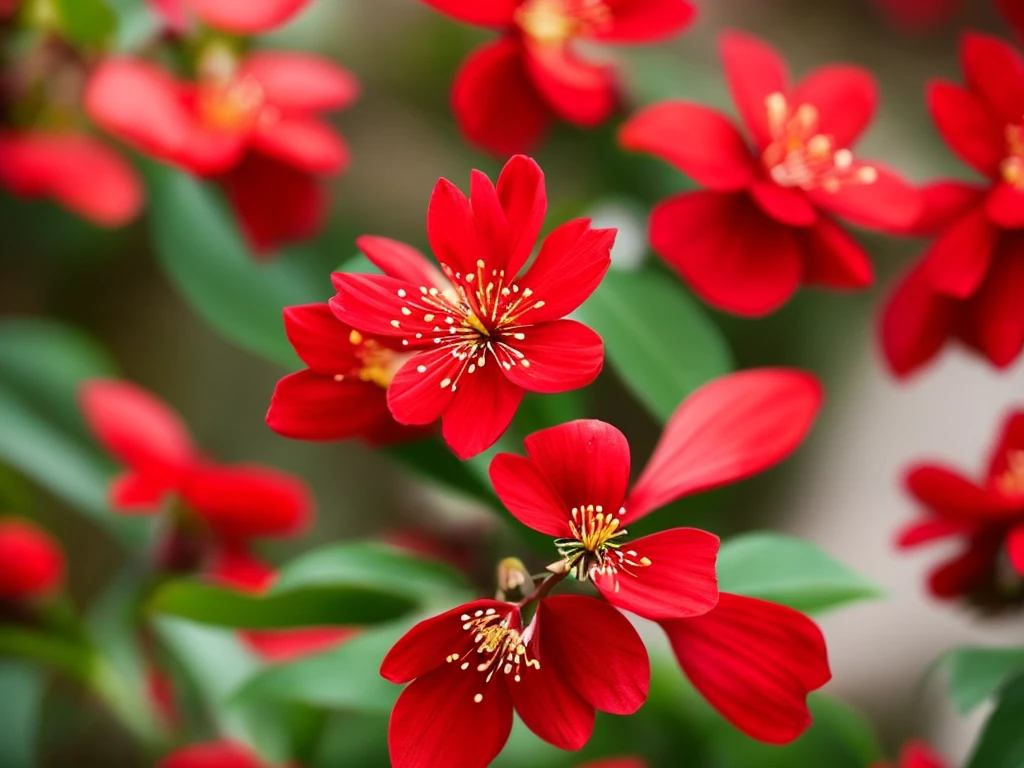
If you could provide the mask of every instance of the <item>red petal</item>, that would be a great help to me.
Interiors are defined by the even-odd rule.
[[[373,383],[350,379],[339,382],[332,377],[319,375],[311,371],[301,371],[285,377],[277,383],[266,419],[268,425],[278,434],[294,439],[320,441],[332,441],[356,438],[365,438],[378,443],[378,437],[389,433],[395,422],[388,408],[385,390]]]
[[[59,545],[46,531],[29,522],[12,518],[0,519],[0,600],[19,600],[39,597],[52,592],[59,587],[64,578],[65,565],[63,555]]]
[[[449,282],[434,265],[424,255],[414,248],[398,241],[376,236],[362,236],[356,240],[356,245],[374,265],[378,267],[385,275],[420,286],[443,288],[447,286]]]
[[[310,238],[319,231],[326,215],[328,204],[326,192],[318,180],[309,174],[267,157],[251,152],[241,163],[219,179],[250,247],[259,254],[266,254],[285,244]]]
[[[613,714],[633,714],[646,701],[650,679],[650,664],[646,649],[635,629],[623,615],[602,601],[579,595],[558,595],[542,599],[536,611],[543,628],[543,652],[584,700],[599,710]],[[593,642],[593,627],[600,627],[600,642]]]
[[[964,520],[1005,517],[1008,513],[1017,511],[1003,497],[964,478],[955,471],[936,465],[921,465],[910,469],[905,478],[905,485],[912,495],[932,510]]]
[[[930,83],[928,91],[928,105],[939,132],[950,147],[964,162],[987,176],[996,176],[1004,154],[1005,140],[1002,126],[996,123],[976,96],[958,85],[941,81]]]
[[[253,34],[271,31],[287,22],[309,4],[310,0],[191,0],[194,12],[209,25],[222,30],[242,34]]]
[[[443,314],[436,309],[418,303],[421,292],[416,284],[383,275],[334,273],[331,279],[338,294],[328,302],[332,311],[339,320],[363,332],[383,337],[400,338],[410,343],[402,345],[410,350],[428,348],[438,351],[432,339],[440,335],[432,329],[439,323],[423,319],[426,313]],[[409,310],[410,314],[402,312],[403,308]],[[410,311],[412,307],[418,308],[416,312]],[[417,333],[422,334],[420,338],[415,337]],[[444,351],[451,354],[445,346]]]
[[[602,760],[595,762],[589,762],[580,768],[648,768],[648,764],[638,758],[610,758],[612,759]]]
[[[588,37],[602,42],[625,43],[646,43],[660,41],[676,35],[692,23],[697,12],[687,0],[604,0],[604,4],[611,13],[612,23],[607,27]]]
[[[505,374],[511,382],[531,392],[546,393],[566,392],[586,386],[593,382],[602,369],[604,352],[601,336],[586,326],[572,320],[557,320],[527,327],[523,331],[524,339],[505,342],[525,356],[520,358],[512,356]]]
[[[912,523],[902,529],[896,541],[896,546],[902,549],[913,547],[945,538],[969,535],[977,527],[970,523],[958,522],[945,519],[931,519]]]
[[[705,301],[727,311],[747,316],[762,316],[784,305],[798,288],[801,278],[801,252],[793,231],[764,215],[746,195],[709,192],[693,192],[677,195],[662,202],[653,210],[650,226],[650,238],[653,249],[674,268]]]
[[[501,157],[528,150],[540,143],[552,120],[551,110],[540,97],[526,73],[520,48],[513,40],[503,39],[476,49],[463,64],[456,76],[451,96],[453,108],[459,127],[469,141]]]
[[[1008,458],[1011,452],[1018,451],[1024,451],[1024,411],[1019,410],[1010,413],[1006,418],[992,452],[989,464],[988,478],[990,483],[1005,473],[1009,468]]]
[[[358,346],[352,343],[352,328],[338,320],[326,303],[319,303],[286,307],[283,312],[285,330],[289,340],[299,356],[311,369],[323,375],[346,374],[362,364],[357,354]]]
[[[923,205],[922,214],[917,223],[911,230],[911,234],[929,237],[936,236],[948,226],[950,221],[958,218],[969,210],[983,202],[986,189],[978,186],[956,181],[940,181],[922,187],[920,191]]]
[[[471,175],[470,205],[480,243],[487,255],[486,262],[489,269],[507,270],[511,253],[509,227],[505,214],[493,184],[485,174],[478,170],[472,170]]]
[[[481,3],[477,0],[421,0],[426,4],[445,14],[465,23],[483,26],[502,27],[512,24],[516,8],[521,0],[495,0],[485,3]]]
[[[1001,555],[1003,540],[1002,534],[996,539],[987,535],[972,538],[964,551],[941,565],[930,574],[928,582],[929,589],[933,596],[940,599],[953,599],[968,595],[987,583],[997,560]]]
[[[456,668],[443,668],[416,680],[403,691],[392,712],[388,737],[392,768],[486,768],[504,747],[511,730],[513,719],[513,706],[506,686],[500,681],[487,686],[479,703],[473,697],[480,694],[476,675],[463,674]]]
[[[580,127],[593,127],[602,123],[610,117],[618,102],[614,68],[608,65],[594,64],[577,57],[569,48],[533,42],[529,38],[525,42],[525,70],[530,79],[550,108],[561,118]]]
[[[789,90],[789,77],[786,64],[774,49],[756,37],[732,30],[721,37],[720,50],[729,87],[734,101],[757,146],[764,147],[773,141],[769,127],[766,100],[769,95],[776,93],[786,94]]]
[[[348,629],[311,627],[303,629],[254,631],[239,632],[239,636],[243,643],[262,659],[270,663],[283,663],[326,652],[337,647],[358,634],[358,630]]]
[[[80,404],[86,421],[100,443],[120,461],[147,478],[149,482],[170,491],[180,481],[182,473],[194,464],[197,457],[186,428],[177,415],[163,402],[144,390],[127,382],[108,380],[92,380],[83,384],[80,390]]]
[[[806,192],[797,188],[787,188],[770,181],[755,183],[750,190],[750,194],[759,207],[769,216],[782,224],[794,227],[809,227],[818,219],[818,212],[811,203]]]
[[[146,475],[135,474],[130,472],[117,477],[111,482],[108,493],[111,507],[119,512],[127,514],[141,514],[146,515],[160,512],[164,499],[168,492],[167,484],[159,480],[155,480]]]
[[[547,206],[547,199],[543,172],[534,160],[522,155],[516,155],[509,160],[500,173],[496,187],[501,206],[505,213],[511,239],[511,254],[506,270],[509,275],[516,275],[531,256],[542,228]]]
[[[146,4],[149,9],[160,17],[161,21],[168,30],[176,34],[183,34],[188,30],[189,22],[185,0],[147,0]]]
[[[619,143],[626,149],[654,154],[670,163],[701,185],[716,190],[738,190],[750,186],[759,174],[757,164],[744,138],[727,117],[711,109],[681,101],[668,101],[641,110],[625,124],[619,134]]]
[[[462,367],[462,361],[454,357],[449,350],[441,348],[425,351],[410,359],[397,373],[388,388],[387,395],[388,406],[394,418],[400,423],[410,425],[424,425],[433,423],[442,415],[452,401],[455,393],[451,384],[457,377]],[[445,386],[440,385],[447,380]]]
[[[469,199],[451,182],[443,178],[436,183],[428,208],[427,221],[428,238],[432,250],[439,262],[453,273],[465,274],[476,274],[478,260],[488,261],[489,254],[485,243],[481,241]]]
[[[880,327],[881,345],[890,368],[896,376],[904,378],[929,362],[955,333],[958,320],[958,306],[957,302],[934,291],[920,263],[900,280],[884,307]]]
[[[899,768],[948,768],[947,762],[923,742],[913,741],[907,743],[901,751]]]
[[[1007,541],[1007,551],[1011,564],[1020,575],[1024,575],[1024,526],[1018,525],[1010,531]]]
[[[262,762],[245,746],[227,741],[220,741],[193,745],[179,749],[166,757],[158,764],[157,768],[265,768]]]
[[[293,52],[257,52],[247,57],[239,76],[251,76],[257,80],[267,103],[279,109],[291,111],[318,111],[344,108],[354,102],[359,94],[359,83],[351,73],[339,67],[328,59],[308,54]]]
[[[1004,15],[1014,29],[1018,37],[1024,39],[1024,5],[1018,0],[997,0],[997,4]]]
[[[961,59],[967,86],[973,94],[979,98],[991,116],[1005,125],[1019,124],[1024,113],[1024,60],[1014,47],[999,38],[968,31],[961,40]]]
[[[1001,228],[1014,229],[1024,228],[1024,191],[1004,182],[996,185],[990,193],[985,203],[985,209],[992,222]]]
[[[524,275],[517,282],[522,289],[531,289],[537,300],[545,301],[543,306],[531,308],[523,319],[534,324],[561,318],[578,308],[597,288],[611,264],[611,249],[616,236],[616,229],[592,229],[589,219],[575,219],[559,226],[547,236],[536,259]]]
[[[208,466],[197,468],[190,473],[181,491],[182,498],[218,535],[231,539],[296,535],[306,528],[313,514],[313,503],[307,486],[298,477],[257,465],[238,465],[234,466]]]
[[[143,202],[144,192],[132,166],[110,147],[84,134],[66,133],[35,133],[29,134],[3,133],[0,137],[0,183],[15,194],[28,197],[43,196],[52,198],[72,211],[100,225],[113,227],[124,225],[138,214]]]
[[[787,607],[747,597],[723,593],[717,607],[703,616],[662,623],[684,673],[703,696],[727,720],[750,737],[772,744],[785,744],[797,738],[812,722],[805,698],[812,691],[824,685],[831,677],[824,638],[816,624],[804,615]]]
[[[807,284],[824,286],[836,289],[859,289],[869,287],[873,281],[873,270],[869,257],[862,247],[845,229],[830,218],[820,217],[816,224],[800,234],[804,255],[804,279]]]
[[[818,132],[832,137],[836,147],[843,148],[851,146],[867,128],[873,119],[878,99],[877,85],[871,73],[863,68],[846,65],[830,65],[818,69],[809,74],[795,87],[789,100],[794,105],[810,104],[818,109]]]
[[[254,146],[261,152],[297,170],[323,174],[340,173],[348,166],[349,150],[343,140],[333,128],[316,119],[283,117],[265,126],[261,124],[253,138]]]
[[[462,375],[453,384],[451,389],[459,388],[443,414],[442,435],[449,446],[458,457],[465,460],[487,449],[497,441],[509,426],[524,395],[524,390],[507,379],[496,362],[492,360],[491,364],[478,367],[474,373]]]
[[[569,513],[562,499],[532,459],[511,454],[497,454],[491,462],[489,474],[496,493],[501,501],[513,516],[529,528],[556,538],[570,537],[571,533],[567,524]]]
[[[1024,306],[1021,301],[1024,291],[1024,238],[1016,233],[1006,233],[1000,238],[988,276],[973,300],[974,330],[979,348],[995,366],[1003,368],[1010,365],[1019,356],[1024,345]]]
[[[853,223],[870,229],[901,234],[911,231],[921,217],[923,204],[919,191],[890,170],[875,163],[870,163],[878,176],[872,184],[855,183],[843,186],[836,192],[817,190],[809,193],[813,202]]]
[[[578,420],[535,432],[525,439],[524,444],[532,460],[562,500],[563,513],[573,507],[600,505],[613,514],[618,512],[626,495],[630,471],[630,458],[628,442],[623,434],[613,426],[597,420]]]
[[[702,387],[685,400],[669,420],[649,462],[626,503],[630,522],[680,497],[749,477],[782,461],[800,445],[810,428],[821,405],[823,393],[820,383],[811,375],[800,371],[783,369],[755,369],[725,376]]]
[[[925,269],[932,286],[937,291],[958,298],[966,298],[975,293],[987,273],[995,246],[998,231],[989,221],[984,208],[980,206],[965,213],[951,223],[925,254],[924,259]]]
[[[605,572],[600,571],[591,573],[595,585],[612,605],[651,620],[675,619],[702,615],[715,607],[719,596],[715,567],[719,543],[718,537],[704,531],[692,528],[676,528],[622,543],[620,550],[607,556],[614,566],[618,560],[618,554],[635,563],[646,557],[650,565],[627,567]]]

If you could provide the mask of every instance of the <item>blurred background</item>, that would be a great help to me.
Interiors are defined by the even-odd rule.
[[[886,589],[887,599],[856,604],[823,618],[835,676],[827,691],[865,713],[889,754],[911,733],[927,737],[955,763],[965,756],[980,719],[956,717],[940,687],[920,684],[927,667],[942,651],[966,642],[1021,643],[1024,625],[1017,616],[992,620],[931,601],[924,588],[925,568],[942,554],[937,547],[901,556],[892,547],[894,531],[915,512],[899,483],[901,468],[914,459],[939,458],[970,472],[980,471],[1003,413],[1024,401],[1024,367],[1002,373],[956,349],[909,383],[897,384],[884,369],[876,343],[876,316],[885,290],[923,244],[860,234],[873,256],[878,278],[873,290],[847,295],[803,291],[783,310],[763,321],[742,321],[705,309],[728,338],[738,367],[772,364],[799,365],[819,373],[828,387],[828,405],[809,442],[781,470],[663,514],[725,534],[766,527],[806,537]],[[356,444],[317,445],[288,441],[272,433],[262,421],[276,381],[291,370],[247,351],[210,325],[212,311],[154,248],[146,219],[114,232],[98,230],[46,203],[24,201],[0,195],[0,312],[6,317],[49,318],[76,327],[105,347],[123,376],[161,395],[183,415],[201,446],[220,459],[264,462],[301,475],[315,490],[320,516],[310,536],[265,550],[277,562],[322,542],[407,530],[440,531],[466,551],[484,584],[496,557],[515,554],[544,565],[511,531],[475,545],[500,522],[492,513],[417,482],[388,456]],[[468,50],[491,35],[454,22],[412,0],[319,0],[292,25],[259,41],[260,46],[320,51],[358,75],[364,90],[356,106],[332,118],[352,147],[352,168],[334,182],[330,226],[314,243],[290,249],[271,268],[302,275],[313,300],[330,298],[329,272],[354,254],[353,237],[373,232],[426,248],[425,211],[432,186],[440,175],[465,185],[471,167],[494,174],[500,166],[462,141],[447,106],[452,75]],[[937,137],[924,105],[924,83],[935,76],[958,80],[957,36],[966,27],[1010,35],[988,0],[969,0],[947,20],[925,28],[897,24],[869,0],[697,0],[698,23],[675,42],[638,49],[617,48],[629,100],[636,106],[675,95],[733,111],[716,55],[716,37],[725,28],[740,28],[764,37],[786,55],[796,75],[824,62],[862,63],[875,73],[883,93],[880,114],[858,149],[859,157],[884,160],[915,181],[968,176]],[[624,113],[606,127],[588,134],[561,127],[535,156],[548,176],[549,227],[573,216],[592,212],[601,223],[622,228],[614,258],[624,264],[654,257],[645,249],[646,212],[655,201],[686,186],[685,178],[648,157],[627,156],[613,140]],[[47,714],[43,752],[46,766],[130,766],[142,764],[113,724],[84,698],[66,690]],[[37,482],[31,483],[32,509],[69,549],[71,590],[80,605],[93,602],[123,565],[123,554],[103,530]],[[628,433],[638,468],[658,435],[658,426],[608,369],[588,392],[588,414],[612,422]],[[224,306],[255,301],[249,282],[217,282]]]

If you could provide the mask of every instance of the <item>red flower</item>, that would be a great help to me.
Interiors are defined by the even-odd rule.
[[[388,407],[401,424],[426,425],[443,418],[442,436],[460,458],[468,458],[491,446],[507,428],[525,392],[558,393],[586,386],[596,378],[603,365],[603,345],[597,333],[575,321],[563,319],[593,292],[608,269],[615,230],[591,228],[589,219],[575,219],[555,229],[546,239],[531,267],[520,275],[531,254],[543,222],[546,205],[543,173],[532,159],[517,155],[506,164],[495,187],[482,172],[473,171],[470,200],[446,178],[437,183],[428,212],[428,239],[445,275],[410,247],[380,238],[362,238],[360,248],[386,275],[334,274],[337,295],[330,303],[338,319],[362,332],[385,338],[415,354],[399,369],[387,390]]]
[[[945,21],[965,4],[965,0],[874,0],[896,24],[909,29],[927,29],[938,25]]]
[[[192,745],[179,749],[166,757],[158,764],[157,768],[268,768],[256,755],[243,745],[228,741],[219,741]]]
[[[930,361],[950,339],[957,339],[1001,368],[1013,363],[1024,347],[1024,305],[1019,299],[1024,290],[1024,144],[1024,58],[1008,44],[988,36],[973,34],[964,36],[961,51],[966,87],[943,81],[931,83],[928,103],[939,131],[954,153],[986,178],[985,184],[941,181],[925,189],[925,213],[918,227],[921,234],[939,235],[917,266],[906,275],[889,299],[881,323],[882,346],[889,364],[896,375],[906,376]]]
[[[426,4],[465,23],[501,30],[503,37],[474,51],[463,65],[453,85],[452,103],[460,128],[469,140],[500,156],[526,151],[538,143],[554,120],[561,119],[581,127],[594,127],[609,119],[619,100],[615,67],[602,63],[593,63],[579,56],[573,47],[576,40],[598,43],[645,43],[668,38],[689,25],[695,13],[686,0],[495,0],[483,4],[477,0],[423,0]]]
[[[0,600],[22,600],[42,597],[55,591],[63,583],[65,567],[63,555],[58,544],[47,532],[30,522],[12,518],[0,519]]]
[[[722,593],[716,608],[699,617],[662,622],[680,666],[693,685],[724,718],[750,737],[772,744],[785,744],[797,738],[812,722],[806,701],[808,694],[824,685],[831,677],[824,638],[816,624],[801,613],[784,606],[744,596]]]
[[[948,768],[948,763],[926,744],[920,741],[910,741],[903,747],[898,764],[894,767],[889,764],[878,764],[873,768]]]
[[[421,436],[421,430],[402,426],[392,417],[387,404],[387,390],[396,373],[411,355],[388,348],[390,340],[366,336],[337,319],[327,304],[287,307],[284,312],[285,329],[293,347],[309,368],[285,377],[277,384],[266,419],[269,426],[283,436],[303,440],[337,440],[358,438],[377,445]],[[371,237],[360,240],[364,249],[374,250]]]
[[[126,382],[95,380],[84,384],[81,393],[81,404],[87,422],[101,444],[128,469],[114,481],[110,488],[111,506],[122,512],[148,514],[158,512],[167,498],[173,494],[219,538],[231,540],[296,534],[306,525],[312,512],[312,502],[305,484],[296,477],[259,465],[219,465],[203,457],[193,445],[186,428],[168,406],[140,388]]]
[[[309,4],[310,0],[148,0],[151,7],[171,29],[180,31],[187,27],[190,12],[212,27],[237,34],[253,34],[271,31],[289,21]]]
[[[627,493],[630,471],[629,446],[620,431],[598,420],[578,421],[536,432],[525,440],[529,458],[501,453],[492,460],[490,474],[497,494],[513,516],[532,529],[556,537],[555,546],[562,557],[559,566],[580,581],[592,581],[604,597],[615,606],[650,619],[669,619],[700,615],[712,609],[718,600],[715,566],[719,538],[696,528],[675,528],[628,542],[626,527],[647,514],[683,496],[748,477],[780,461],[802,441],[821,403],[821,386],[807,374],[781,370],[762,370],[730,375],[706,386],[687,399],[670,419],[652,457],[632,491]]]
[[[5,131],[0,134],[0,184],[13,194],[24,197],[50,198],[79,215],[99,225],[113,227],[124,225],[137,216],[143,202],[144,192],[132,166],[115,151],[97,139],[78,132],[23,132]]]
[[[392,649],[382,663],[381,674],[393,683],[413,682],[402,692],[391,715],[389,743],[393,768],[485,768],[503,748],[512,726],[513,708],[536,735],[561,749],[577,750],[589,740],[597,709],[616,714],[632,714],[647,697],[650,669],[646,649],[630,622],[604,602],[583,596],[561,595],[542,599],[529,626],[524,630],[517,605],[491,600],[478,600],[417,624]]]
[[[722,56],[733,97],[753,141],[753,150],[728,117],[704,106],[681,101],[664,102],[641,111],[624,126],[619,141],[628,149],[650,152],[670,162],[708,190],[679,194],[660,203],[651,214],[650,235],[653,248],[710,304],[736,314],[759,317],[785,304],[801,283],[840,289],[861,289],[873,281],[869,256],[836,220],[837,216],[871,229],[906,231],[920,215],[919,194],[890,170],[855,159],[849,148],[872,120],[877,98],[875,82],[865,69],[837,64],[816,70],[794,87],[790,85],[786,65],[772,48],[753,37],[731,32],[722,39]]]
[[[322,653],[336,647],[356,634],[356,630],[345,628],[311,627],[302,629],[245,631],[239,632],[239,637],[255,653],[269,662],[285,662],[313,654]],[[278,576],[274,569],[253,556],[245,546],[228,546],[219,550],[207,574],[214,581],[244,592],[259,594],[269,590]]]
[[[907,489],[926,509],[926,517],[905,527],[899,535],[898,546],[907,548],[945,538],[960,538],[965,546],[961,553],[943,563],[930,574],[930,591],[938,598],[966,598],[985,607],[995,608],[1024,599],[1024,433],[1024,411],[1016,411],[1009,416],[992,454],[985,480],[977,483],[942,465],[925,463],[913,466],[904,477]]]

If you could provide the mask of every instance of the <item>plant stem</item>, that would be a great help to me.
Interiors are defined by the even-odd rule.
[[[554,587],[568,575],[568,571],[561,571],[563,572],[550,574],[530,593],[524,597],[516,605],[521,609],[527,606],[533,602],[539,601],[548,595]]]

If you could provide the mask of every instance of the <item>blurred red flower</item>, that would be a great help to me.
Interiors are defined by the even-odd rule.
[[[948,341],[956,338],[1000,368],[1012,364],[1024,347],[1024,301],[1024,205],[1024,59],[1012,46],[993,37],[970,33],[963,38],[960,52],[967,87],[944,81],[933,81],[928,92],[929,107],[941,136],[960,159],[986,178],[984,184],[941,180],[924,189],[925,212],[918,226],[919,233],[939,237],[891,294],[881,320],[881,341],[886,358],[895,375],[906,377],[933,359]]]
[[[426,4],[464,23],[492,28],[503,33],[498,41],[481,46],[465,61],[453,84],[452,103],[460,128],[469,140],[502,157],[535,147],[554,120],[561,119],[581,127],[593,127],[607,120],[619,102],[615,68],[607,63],[592,62],[579,55],[573,45],[578,41],[602,44],[643,43],[666,39],[690,25],[695,11],[686,0],[472,0],[423,0]]]
[[[85,419],[100,443],[128,470],[113,481],[110,490],[111,505],[120,512],[148,514],[159,512],[167,498],[173,495],[219,539],[231,541],[260,537],[288,536],[298,533],[306,526],[313,512],[313,503],[306,485],[297,477],[260,465],[225,465],[216,463],[200,454],[193,444],[186,427],[168,406],[146,391],[128,382],[93,379],[82,386],[80,397]]]
[[[179,749],[167,756],[158,764],[156,768],[269,768],[248,748],[238,743],[227,741],[218,741],[191,745]]]
[[[139,213],[144,199],[144,190],[132,166],[114,150],[101,141],[86,134],[72,131],[2,131],[0,135],[0,184],[14,195],[31,198],[38,197],[51,199],[84,218],[103,226],[114,227],[126,224]]]
[[[785,744],[795,739],[810,726],[812,720],[806,701],[809,693],[825,685],[831,677],[824,637],[815,623],[804,615],[788,607],[740,595],[721,593],[717,606],[702,616],[661,622],[684,674],[707,701],[728,721],[748,736],[772,744]]]
[[[64,580],[65,566],[63,554],[59,545],[47,532],[31,522],[13,518],[0,518],[0,600],[25,600],[46,596],[59,588]]]
[[[676,195],[660,203],[651,214],[650,235],[653,248],[709,304],[740,315],[759,316],[774,311],[787,302],[801,283],[839,289],[862,289],[873,281],[869,256],[836,220],[836,216],[869,228],[898,232],[908,230],[920,216],[920,195],[893,172],[877,164],[856,160],[849,148],[870,123],[877,103],[876,85],[869,71],[841,64],[822,67],[791,87],[786,64],[770,46],[751,36],[731,32],[722,39],[721,51],[733,99],[753,140],[753,150],[731,120],[713,109],[683,101],[670,101],[644,109],[627,122],[619,137],[624,148],[657,154],[709,189]]]
[[[875,0],[876,4],[897,24],[910,30],[924,30],[929,29],[947,20],[955,12],[966,4],[966,0]]]
[[[920,741],[910,741],[903,748],[900,754],[899,762],[894,766],[888,763],[878,764],[873,768],[948,768],[949,764],[926,744]]]
[[[412,683],[402,692],[391,715],[389,741],[393,768],[484,768],[499,754],[510,734],[514,710],[537,736],[562,749],[577,750],[587,742],[594,728],[595,710],[630,715],[642,705],[647,696],[651,669],[645,647],[629,621],[605,602],[583,596],[562,595],[540,599],[534,619],[524,631],[518,605],[490,600],[478,600],[417,624],[392,649],[382,663],[381,674],[393,683]],[[595,631],[600,632],[600,642],[592,642]]]
[[[997,4],[1002,12],[1013,28],[1019,39],[1024,40],[1024,0],[997,0]]]
[[[577,308],[595,289],[608,269],[615,230],[591,228],[589,219],[575,219],[555,229],[545,240],[531,267],[518,277],[531,254],[544,220],[546,201],[543,173],[532,159],[517,155],[506,164],[495,187],[483,172],[473,171],[470,199],[446,179],[438,181],[428,209],[428,237],[443,274],[411,247],[380,238],[363,238],[360,244],[367,256],[385,275],[335,273],[334,282],[338,295],[329,302],[337,318],[361,332],[381,337],[415,354],[396,372],[387,390],[387,403],[394,418],[402,424],[427,425],[442,417],[442,435],[458,457],[466,459],[490,447],[508,427],[525,392],[558,393],[586,386],[596,378],[603,365],[603,343],[596,333],[580,323],[562,318]]]
[[[912,466],[905,475],[906,488],[925,509],[925,517],[905,527],[898,536],[898,546],[908,548],[946,538],[960,539],[965,546],[961,552],[932,571],[929,578],[930,591],[938,598],[965,598],[985,608],[995,608],[1024,599],[1024,450],[1024,411],[1016,411],[1008,417],[992,453],[985,479],[979,484],[942,465],[927,463]]]
[[[193,14],[211,27],[238,34],[253,34],[271,31],[289,21],[309,4],[311,0],[148,0],[149,5],[171,29],[181,30],[187,27],[190,15]]]

